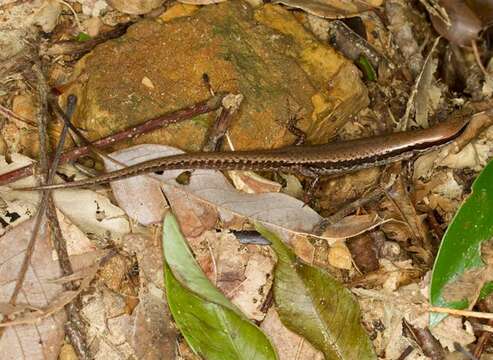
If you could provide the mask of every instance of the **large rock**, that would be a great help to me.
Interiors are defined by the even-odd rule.
[[[207,73],[215,90],[244,94],[244,100],[230,130],[235,149],[276,147],[292,143],[293,137],[280,123],[297,114],[304,115],[299,125],[307,131],[311,143],[326,142],[350,115],[354,114],[368,104],[366,89],[359,78],[359,72],[355,66],[329,47],[320,43],[299,24],[292,14],[279,6],[267,5],[255,11],[241,1],[229,1],[218,5],[202,7],[191,15],[175,18],[168,21],[144,20],[129,28],[127,34],[116,40],[100,45],[77,64],[73,84],[65,94],[76,93],[79,97],[79,106],[75,115],[76,124],[87,131],[90,138],[95,139],[121,130],[161,114],[209,98],[209,93],[202,80],[202,74]],[[186,150],[198,150],[203,142],[206,131],[215,114],[209,114],[133,139],[132,143],[161,143],[176,146]]]

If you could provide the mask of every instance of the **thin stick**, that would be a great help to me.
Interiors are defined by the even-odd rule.
[[[428,65],[431,60],[432,55],[438,44],[441,38],[439,35],[435,40],[424,62],[421,70],[416,79],[410,94],[407,101],[405,113],[399,121],[399,125],[398,127],[401,132],[407,130],[408,126],[409,119],[412,109],[415,109],[415,99],[419,89],[419,85],[423,76]]]
[[[78,356],[79,359],[84,360],[90,359],[89,352],[84,332],[84,324],[80,316],[80,301],[76,298],[65,306],[68,321],[65,325],[65,331]],[[49,194],[47,201],[46,213],[49,225],[52,231],[53,243],[58,256],[58,260],[63,276],[67,276],[73,274],[73,269],[69,257],[67,249],[66,241],[62,233],[56,212],[56,208],[52,192],[48,192]],[[67,106],[67,114],[63,114],[65,120],[50,171],[49,175],[48,182],[52,182],[61,156],[67,134],[69,129],[70,119],[75,109],[76,103],[76,97],[70,97]],[[65,290],[76,290],[77,286],[72,282],[64,283]]]
[[[231,123],[233,119],[233,115],[237,112],[241,103],[243,99],[243,95],[237,95],[229,94],[223,98],[221,111],[214,124],[209,130],[207,136],[207,140],[205,144],[202,149],[202,151],[219,151],[223,139],[227,131],[231,127]]]
[[[9,119],[14,119],[32,127],[36,127],[38,125],[33,121],[31,120],[18,115],[9,109],[1,105],[0,106],[0,114],[4,116]]]
[[[475,40],[473,40],[472,39],[471,44],[473,51],[474,56],[477,63],[485,78],[487,78],[489,75],[482,62],[481,59],[478,48],[477,49],[477,44]]]
[[[76,11],[74,9],[70,4],[63,0],[56,0],[60,3],[69,8],[73,15],[79,31],[81,32],[84,30],[82,26]]]
[[[48,210],[48,219],[56,239],[55,245],[59,258],[60,266],[64,275],[72,273],[71,265],[69,260],[65,242],[59,238],[63,239],[56,215],[56,209],[51,195],[51,191],[43,191],[40,205],[36,214],[36,221],[29,241],[27,245],[23,261],[9,303],[15,304],[19,293],[22,288],[34,251],[36,242],[43,220],[46,211]],[[40,150],[40,165],[45,174],[45,179],[44,183],[49,184],[53,181],[60,158],[68,130],[68,126],[64,126],[56,151],[55,156],[50,168],[48,170],[48,137],[46,132],[47,118],[48,88],[40,64],[36,63],[33,67],[33,71],[35,75],[38,89],[38,111],[37,116],[39,132]],[[82,333],[82,322],[78,314],[79,312],[77,306],[72,302],[65,307],[69,321],[65,327],[72,344],[79,358],[84,360],[89,359],[88,352],[88,348],[84,337]],[[71,116],[75,103],[72,103],[72,107],[69,111]],[[3,327],[0,331],[0,337],[4,332]]]
[[[47,49],[43,51],[43,55],[54,56],[63,55],[67,55],[80,56],[90,51],[97,45],[107,41],[111,39],[117,38],[124,34],[129,26],[135,22],[131,21],[125,24],[117,25],[114,29],[100,34],[96,37],[83,42],[71,40],[62,41],[56,42],[51,46]]]
[[[48,138],[45,131],[42,129],[46,129],[47,117],[47,103],[48,91],[46,83],[45,83],[40,64],[35,63],[32,69],[36,78],[38,95],[38,110],[36,115],[39,129],[40,151],[40,164],[41,168],[48,169],[48,158],[46,152],[46,143]],[[41,202],[37,212],[35,225],[26,249],[24,259],[19,271],[15,286],[9,301],[11,304],[15,304],[19,293],[22,287],[31,258],[34,251],[35,242],[40,228],[46,207],[46,203],[49,192],[43,191]],[[49,180],[49,175],[47,171],[44,179]]]
[[[34,226],[33,231],[26,247],[24,258],[18,273],[14,289],[10,297],[9,302],[10,304],[15,305],[26,275],[34,249],[35,243],[42,223],[43,217],[45,211],[49,192],[43,190],[40,205],[36,214],[35,213],[36,219]],[[47,115],[47,97],[48,91],[46,83],[43,76],[40,64],[37,62],[32,66],[32,71],[35,76],[35,80],[37,84],[38,106],[36,117],[39,129],[46,129]],[[41,152],[40,157],[40,164],[42,168],[47,169],[48,160],[45,149],[45,143],[47,138],[46,133],[40,130],[40,148]],[[0,339],[4,333],[3,327],[0,331]],[[45,176],[48,176],[47,171]]]
[[[478,318],[485,319],[493,319],[493,313],[481,312],[465,310],[461,310],[449,308],[430,306],[428,309],[430,312],[443,313],[456,316],[461,316]]]
[[[108,159],[115,162],[120,163],[114,160],[109,156],[102,151],[95,147],[82,133],[79,129],[72,124],[70,115],[63,112],[55,98],[51,98],[50,101],[50,105],[53,111],[63,120],[64,126],[71,130],[76,137],[86,146],[88,146],[89,150],[96,156],[100,158],[101,160]],[[67,98],[67,102],[72,102],[76,101],[76,96],[71,94]]]

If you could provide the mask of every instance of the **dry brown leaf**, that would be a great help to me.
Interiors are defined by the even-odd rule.
[[[310,233],[318,222],[322,219],[315,211],[308,207],[301,201],[280,193],[246,194],[235,189],[221,173],[209,170],[193,170],[189,185],[183,186],[176,183],[175,178],[184,171],[165,171],[162,175],[152,175],[152,177],[160,180],[164,191],[182,225],[182,230],[186,236],[197,236],[206,230],[212,228],[219,220],[227,226],[240,225],[247,219],[252,219],[291,233]],[[141,195],[141,198],[152,192],[157,193],[156,184],[141,176],[114,182],[111,185],[120,205],[131,213],[135,213],[133,199]],[[182,152],[170,147],[159,145],[141,145],[117,152],[112,155],[115,159],[128,165],[150,159]],[[148,204],[152,207],[159,208],[153,201],[164,203],[163,195],[137,202],[138,207]],[[114,164],[106,164],[109,170],[115,169],[120,166]],[[162,214],[162,208],[158,212]]]
[[[353,16],[365,11],[370,10],[381,5],[384,0],[275,0],[274,3],[281,3],[288,6],[301,9],[311,14],[326,18],[341,18]]]
[[[268,296],[273,280],[272,272],[275,264],[273,258],[258,251],[252,250],[244,272],[245,280],[240,283],[236,288],[231,291],[228,295],[234,304],[238,306],[248,318],[258,320],[263,320],[265,316],[263,306]]]
[[[107,288],[119,293],[125,292],[125,290],[127,275],[131,270],[132,262],[128,257],[121,254],[116,254],[106,261],[102,267],[99,273],[98,280],[106,286]]]
[[[279,358],[285,360],[296,360],[300,359],[307,360],[320,360],[324,359],[323,354],[318,351],[307,341],[301,337],[287,329],[281,322],[277,313],[273,307],[271,307],[268,312],[265,319],[261,325],[262,330],[267,334],[275,346],[278,352]]]
[[[353,215],[345,217],[340,221],[327,227],[324,231],[321,237],[330,240],[339,240],[349,238],[361,234],[378,226],[388,223],[390,221],[379,218],[376,214],[367,214],[363,215]]]
[[[164,291],[163,262],[161,246],[161,240],[159,235],[152,237],[143,233],[138,234],[130,234],[124,238],[125,249],[136,255],[139,267],[139,273],[140,287],[138,295],[139,302],[134,311],[130,320],[134,329],[131,333],[127,335],[127,340],[131,345],[139,359],[153,359],[172,358],[175,353],[177,331],[172,322]]]
[[[416,86],[415,113],[415,122],[421,127],[429,128],[428,115],[435,109],[430,105],[433,104],[431,95],[432,97],[433,90],[437,88],[433,86],[434,74],[437,68],[438,63],[438,59],[434,58],[433,54],[439,40],[437,39],[434,43],[426,58],[421,72],[418,77]]]
[[[91,247],[87,242],[81,242],[82,236],[81,229],[85,234],[90,234],[90,238],[104,244],[110,241],[118,242],[122,236],[130,231],[130,227],[124,212],[110,201],[108,197],[91,190],[78,189],[67,191],[62,190],[53,192],[57,209],[65,216],[61,220],[62,229],[72,244],[79,246]],[[10,187],[0,186],[0,197],[6,206],[0,216],[5,216],[5,212],[15,213],[21,216],[8,224],[12,226],[29,218],[36,210],[40,197],[38,192],[13,191]],[[12,162],[7,164],[4,158],[0,156],[0,173],[11,171],[31,163],[30,159],[19,154],[12,154]],[[10,184],[14,187],[31,186],[35,185],[34,177],[29,177]],[[77,206],[74,206],[74,199],[77,199]],[[76,224],[74,228],[70,223]]]
[[[79,360],[79,359],[75,351],[75,350],[71,344],[65,343],[61,348],[58,360]]]
[[[396,218],[400,218],[407,223],[415,239],[419,241],[420,244],[427,244],[429,240],[427,239],[428,233],[427,228],[424,226],[423,219],[418,215],[412,199],[406,188],[402,178],[399,178],[399,180],[395,182],[392,188],[388,193],[393,203],[394,208],[393,211],[395,212],[392,217]],[[402,215],[400,217],[396,214]]]
[[[444,172],[440,171],[428,181],[424,182],[419,180],[415,181],[415,193],[414,193],[417,203],[424,201],[426,202],[428,201],[424,198],[432,193],[433,193],[435,188],[448,188],[452,189],[451,191],[447,190],[444,192],[440,191],[436,191],[443,195],[448,196],[451,198],[458,198],[462,193],[463,189],[457,182],[449,171]]]
[[[285,180],[286,184],[281,190],[284,193],[296,198],[301,199],[303,198],[305,193],[304,192],[303,187],[300,181],[295,175],[289,174],[281,174],[281,177]]]
[[[472,326],[468,321],[464,322],[461,318],[449,316],[442,321],[440,326],[434,327],[430,329],[433,336],[438,339],[442,347],[446,348],[450,351],[455,351],[456,347],[454,344],[457,343],[464,347],[472,343],[476,340]]]
[[[24,324],[35,324],[42,320],[54,315],[58,312],[62,310],[64,306],[68,304],[76,298],[82,291],[86,289],[94,278],[99,268],[98,264],[93,265],[78,272],[78,276],[83,276],[82,280],[78,289],[74,291],[65,291],[59,294],[48,306],[41,308],[32,308],[28,305],[19,304],[15,306],[16,310],[19,310],[23,308],[23,314],[7,321],[0,323],[0,327],[7,327]]]
[[[265,315],[262,308],[272,285],[272,273],[275,262],[268,247],[255,245],[244,245],[238,242],[234,235],[226,231],[219,233],[215,231],[208,231],[197,238],[188,238],[188,242],[204,272],[209,278],[233,303],[239,307],[248,318],[261,321]]]
[[[40,309],[27,304],[16,304],[14,305],[10,303],[0,303],[0,314],[7,316],[11,318],[13,316],[18,316],[18,314],[22,314],[28,312],[39,311]]]
[[[32,94],[27,93],[23,93],[16,96],[12,99],[12,112],[19,117],[26,121],[20,121],[15,118],[9,120],[21,128],[26,127],[26,123],[33,124],[35,123],[35,117],[36,111],[35,100]]]
[[[431,21],[437,32],[451,42],[460,46],[471,46],[471,42],[476,40],[483,26],[480,19],[464,0],[439,0],[438,3],[446,12],[450,25],[446,24],[441,18],[431,14]]]
[[[56,359],[64,336],[63,326],[65,321],[65,312],[59,310],[70,298],[72,294],[64,293],[62,285],[54,283],[50,280],[60,277],[58,261],[54,260],[48,234],[43,226],[42,226],[24,283],[18,300],[19,304],[26,303],[35,308],[47,311],[42,316],[36,315],[30,318],[24,318],[14,319],[14,321],[30,322],[37,320],[34,324],[7,327],[4,334],[0,340],[0,352],[3,358],[14,359],[31,359],[35,358]],[[0,239],[0,292],[0,302],[8,302],[18,275],[19,269],[25,254],[25,249],[31,235],[34,221],[32,219],[23,222],[6,232]],[[93,262],[94,257],[91,253],[71,259],[75,268],[85,267]]]
[[[236,188],[247,193],[279,192],[281,189],[281,185],[274,181],[269,180],[259,175],[254,172],[248,171],[229,171],[228,174]]]
[[[139,292],[139,303],[135,309],[130,325],[133,330],[127,337],[127,339],[133,348],[137,359],[146,359],[151,360],[170,359],[174,358],[177,334],[175,326],[172,322],[164,295],[156,296],[156,290],[148,284],[146,286],[142,286]]]
[[[104,24],[103,24],[102,20],[98,17],[91,17],[82,22],[82,26],[86,29],[86,33],[91,37],[93,38],[99,35],[100,31]],[[54,68],[57,69],[59,68]]]
[[[122,359],[137,358],[134,350],[128,340],[134,330],[131,318],[127,313],[125,299],[120,295],[114,292],[104,288],[98,288],[90,294],[83,296],[81,314],[87,325],[87,334],[86,339],[88,344],[91,344],[91,353],[95,359]]]
[[[403,220],[402,224],[397,223],[387,224],[383,226],[383,230],[388,232],[390,230],[395,234],[394,240],[402,241],[407,240],[407,234],[413,241],[414,251],[427,262],[432,261],[431,254],[431,248],[429,235],[429,231],[425,225],[423,217],[418,215],[412,199],[406,189],[402,179],[400,177],[394,184],[388,194],[388,199],[384,204],[387,209],[387,216],[396,219]],[[405,225],[409,229],[400,228]]]
[[[428,302],[424,294],[428,293],[425,286],[414,283],[403,287],[395,291],[383,290],[369,290],[361,288],[353,288],[352,292],[358,296],[364,322],[368,324],[375,324],[379,322],[383,325],[380,330],[376,331],[377,337],[373,342],[377,353],[385,353],[387,358],[391,359],[398,358],[409,344],[409,340],[402,336],[402,322],[403,318],[415,327],[423,329],[428,326],[430,312],[426,311]],[[439,340],[442,345],[448,347],[451,351],[453,342],[457,342],[464,346],[474,341],[470,325],[464,326],[462,319],[449,317],[431,329],[433,335]]]
[[[44,32],[49,33],[56,27],[57,21],[62,9],[61,2],[56,0],[44,0],[40,7],[33,13],[31,21],[35,24],[40,26]]]
[[[157,211],[156,220],[164,211],[161,204],[165,203],[163,195],[158,193],[158,178],[164,192],[181,224],[182,230],[187,237],[195,237],[210,229],[215,228],[217,223],[221,222],[225,228],[242,229],[247,221],[259,221],[277,231],[285,231],[287,235],[311,234],[323,218],[301,201],[285,194],[277,193],[248,194],[236,190],[220,172],[209,170],[193,170],[189,185],[179,185],[175,179],[184,170],[169,170],[160,175],[152,174],[112,182],[111,185],[120,206],[131,214],[138,213],[148,205]],[[340,222],[329,226],[320,237],[327,240],[343,239],[357,235],[386,222],[374,215],[349,216]],[[113,158],[119,162],[129,165],[156,158],[183,152],[169,146],[144,144],[125,149],[112,154]],[[106,160],[107,170],[115,170],[122,166]],[[151,193],[156,195],[146,196]]]
[[[131,233],[124,237],[123,245],[125,250],[132,254],[136,255],[139,266],[139,274],[140,280],[144,283],[152,284],[156,287],[164,291],[164,277],[162,269],[163,260],[163,256],[161,248],[161,237],[158,232],[153,236],[142,231],[138,233]]]
[[[136,255],[139,267],[139,289],[136,298],[139,304],[129,311],[128,306],[128,297],[115,291],[108,291],[106,287],[98,287],[96,293],[86,297],[82,313],[90,325],[88,331],[88,340],[92,345],[91,351],[95,354],[95,358],[120,358],[157,359],[172,359],[175,353],[176,339],[177,333],[171,319],[165,298],[162,265],[162,254],[159,237],[153,238],[143,230],[138,234],[131,234],[123,238],[125,249]]]
[[[320,206],[331,213],[338,211],[342,207],[355,200],[364,197],[374,189],[380,183],[381,172],[379,168],[369,168],[346,175],[348,176],[337,177],[323,183],[320,192]],[[352,131],[348,131],[353,135],[356,133]],[[359,135],[359,137],[366,136],[363,134]]]
[[[96,251],[96,247],[89,239],[84,232],[71,221],[68,217],[64,215],[61,211],[57,210],[57,216],[62,234],[66,242],[67,247],[67,251],[70,256],[77,255],[81,255],[85,253]],[[55,251],[53,251],[53,258],[57,260],[57,255]]]
[[[292,241],[292,248],[296,255],[304,261],[308,263],[313,263],[315,257],[316,249],[310,240],[305,236],[297,236],[295,240]]]
[[[410,2],[405,0],[387,0],[384,5],[386,14],[388,18],[388,28],[391,33],[392,39],[396,44],[406,61],[406,66],[408,66],[414,78],[418,75],[422,68],[423,61],[422,50],[420,46],[421,42],[417,38],[417,33],[415,30],[415,20],[419,13],[412,7]]]

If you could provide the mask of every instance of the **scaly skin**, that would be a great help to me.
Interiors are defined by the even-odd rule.
[[[412,157],[417,153],[432,150],[447,144],[458,137],[463,131],[467,124],[467,120],[462,119],[442,123],[432,128],[411,131],[314,146],[291,147],[269,150],[259,150],[224,152],[208,152],[188,153],[159,158],[147,161],[101,175],[93,178],[61,184],[56,184],[20,189],[18,190],[37,190],[85,187],[109,182],[143,174],[165,170],[182,169],[246,170],[259,171],[280,171],[300,174],[313,177],[344,173],[370,167],[377,166]]]

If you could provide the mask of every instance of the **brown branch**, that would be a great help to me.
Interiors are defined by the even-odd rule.
[[[73,125],[69,116],[67,116],[60,107],[56,99],[52,98],[50,101],[50,105],[55,114],[59,116],[63,120],[64,126],[65,126],[72,131],[73,135],[75,135],[81,143],[88,147],[91,153],[102,160],[108,160],[124,167],[127,166],[122,163],[115,160],[108,155],[104,152],[95,147],[78,128]],[[69,95],[67,98],[67,104],[76,101],[76,95]]]
[[[439,341],[435,338],[433,336],[428,328],[421,328],[415,327],[403,319],[403,331],[405,336],[409,337],[414,340],[421,350],[422,350],[423,354],[429,357],[433,360],[444,359],[444,351]]]
[[[37,125],[34,121],[31,120],[18,115],[9,109],[1,105],[0,106],[0,114],[4,116],[9,119],[14,119],[18,121],[22,122],[29,126],[34,127],[38,126]]]
[[[47,169],[48,160],[46,152],[42,152],[47,148],[45,146],[47,138],[46,133],[41,130],[46,129],[47,115],[47,108],[48,88],[42,74],[41,65],[37,61],[32,68],[32,75],[34,75],[36,86],[38,100],[38,104],[36,117],[39,129],[40,129],[40,148],[41,152],[40,157],[40,164],[42,168]],[[40,205],[36,214],[35,224],[25,251],[24,258],[18,273],[14,289],[10,297],[9,302],[10,304],[15,305],[19,294],[25,279],[26,274],[33,254],[37,236],[41,227],[43,218],[45,212],[49,191],[43,191]],[[5,330],[2,328],[0,331],[0,339],[3,335]]]
[[[330,44],[343,53],[347,57],[353,61],[358,59],[362,54],[366,57],[374,68],[378,69],[381,64],[392,70],[397,67],[383,54],[374,47],[364,38],[359,35],[343,22],[340,20],[334,20],[330,22],[328,33],[329,33]]]
[[[10,304],[15,304],[19,293],[22,288],[29,265],[34,251],[37,238],[43,222],[43,218],[46,212],[50,228],[51,228],[62,274],[66,276],[73,273],[71,264],[69,259],[65,240],[62,235],[56,212],[55,206],[51,191],[43,191],[41,202],[36,215],[35,225],[26,249],[23,261],[16,282],[15,287],[10,299]],[[48,87],[40,64],[36,63],[33,67],[33,71],[36,78],[38,93],[38,105],[37,118],[39,131],[40,153],[40,167],[45,174],[46,184],[52,183],[57,169],[68,130],[67,124],[64,125],[51,167],[48,170],[48,138],[46,130],[48,113],[47,109],[48,101]],[[68,321],[65,327],[66,333],[77,354],[79,359],[89,359],[89,353],[83,330],[84,326],[80,316],[80,307],[75,300],[65,306]],[[68,290],[74,290],[76,287],[74,283],[65,283],[64,288]],[[68,111],[68,120],[73,113],[75,102],[71,102]],[[0,337],[5,331],[1,328]]]
[[[85,326],[80,314],[81,303],[79,296],[65,306],[65,310],[67,315],[68,320],[65,326],[65,332],[77,355],[80,360],[90,359],[85,333]],[[51,191],[47,203],[46,213],[52,233],[53,242],[58,258],[59,263],[63,276],[71,275],[73,271],[69,256],[67,249],[66,241],[62,234],[56,211],[55,205]],[[65,290],[78,290],[74,282],[68,282],[63,285]]]
[[[43,50],[41,54],[50,56],[69,55],[80,56],[90,51],[97,45],[112,39],[119,37],[125,33],[129,26],[133,24],[133,22],[129,22],[127,23],[118,25],[113,29],[109,31],[103,33],[92,39],[85,41],[70,40],[62,41],[57,42],[48,48]]]
[[[48,169],[48,157],[46,153],[46,144],[48,138],[45,131],[46,130],[47,116],[47,108],[48,88],[46,83],[42,74],[41,66],[38,62],[31,67],[36,79],[38,96],[38,107],[36,116],[39,130],[40,150],[40,165],[42,169]],[[19,271],[15,286],[9,301],[11,304],[15,304],[19,293],[22,287],[31,258],[34,251],[35,242],[40,228],[46,207],[46,203],[49,192],[43,191],[40,205],[36,215],[36,220],[34,229],[25,251],[23,262]],[[48,180],[48,173],[46,170],[46,179]]]
[[[210,128],[206,137],[206,142],[202,149],[204,151],[208,152],[215,151],[219,151],[220,146],[222,145],[222,141],[227,131],[230,127],[233,119],[233,115],[237,112],[241,103],[243,99],[243,95],[237,95],[229,94],[223,98],[222,102],[221,111],[214,124]]]
[[[176,123],[193,118],[199,115],[207,113],[216,110],[220,107],[222,99],[225,95],[223,92],[209,99],[164,115],[162,115],[136,126],[132,127],[113,135],[111,135],[96,141],[92,145],[99,149],[106,148],[122,141],[131,139],[139,135]],[[33,163],[10,172],[0,175],[0,185],[5,185],[9,183],[34,174],[37,170],[37,165]],[[91,151],[88,145],[75,148],[63,153],[60,159],[60,164],[75,160],[81,157],[89,155]]]

